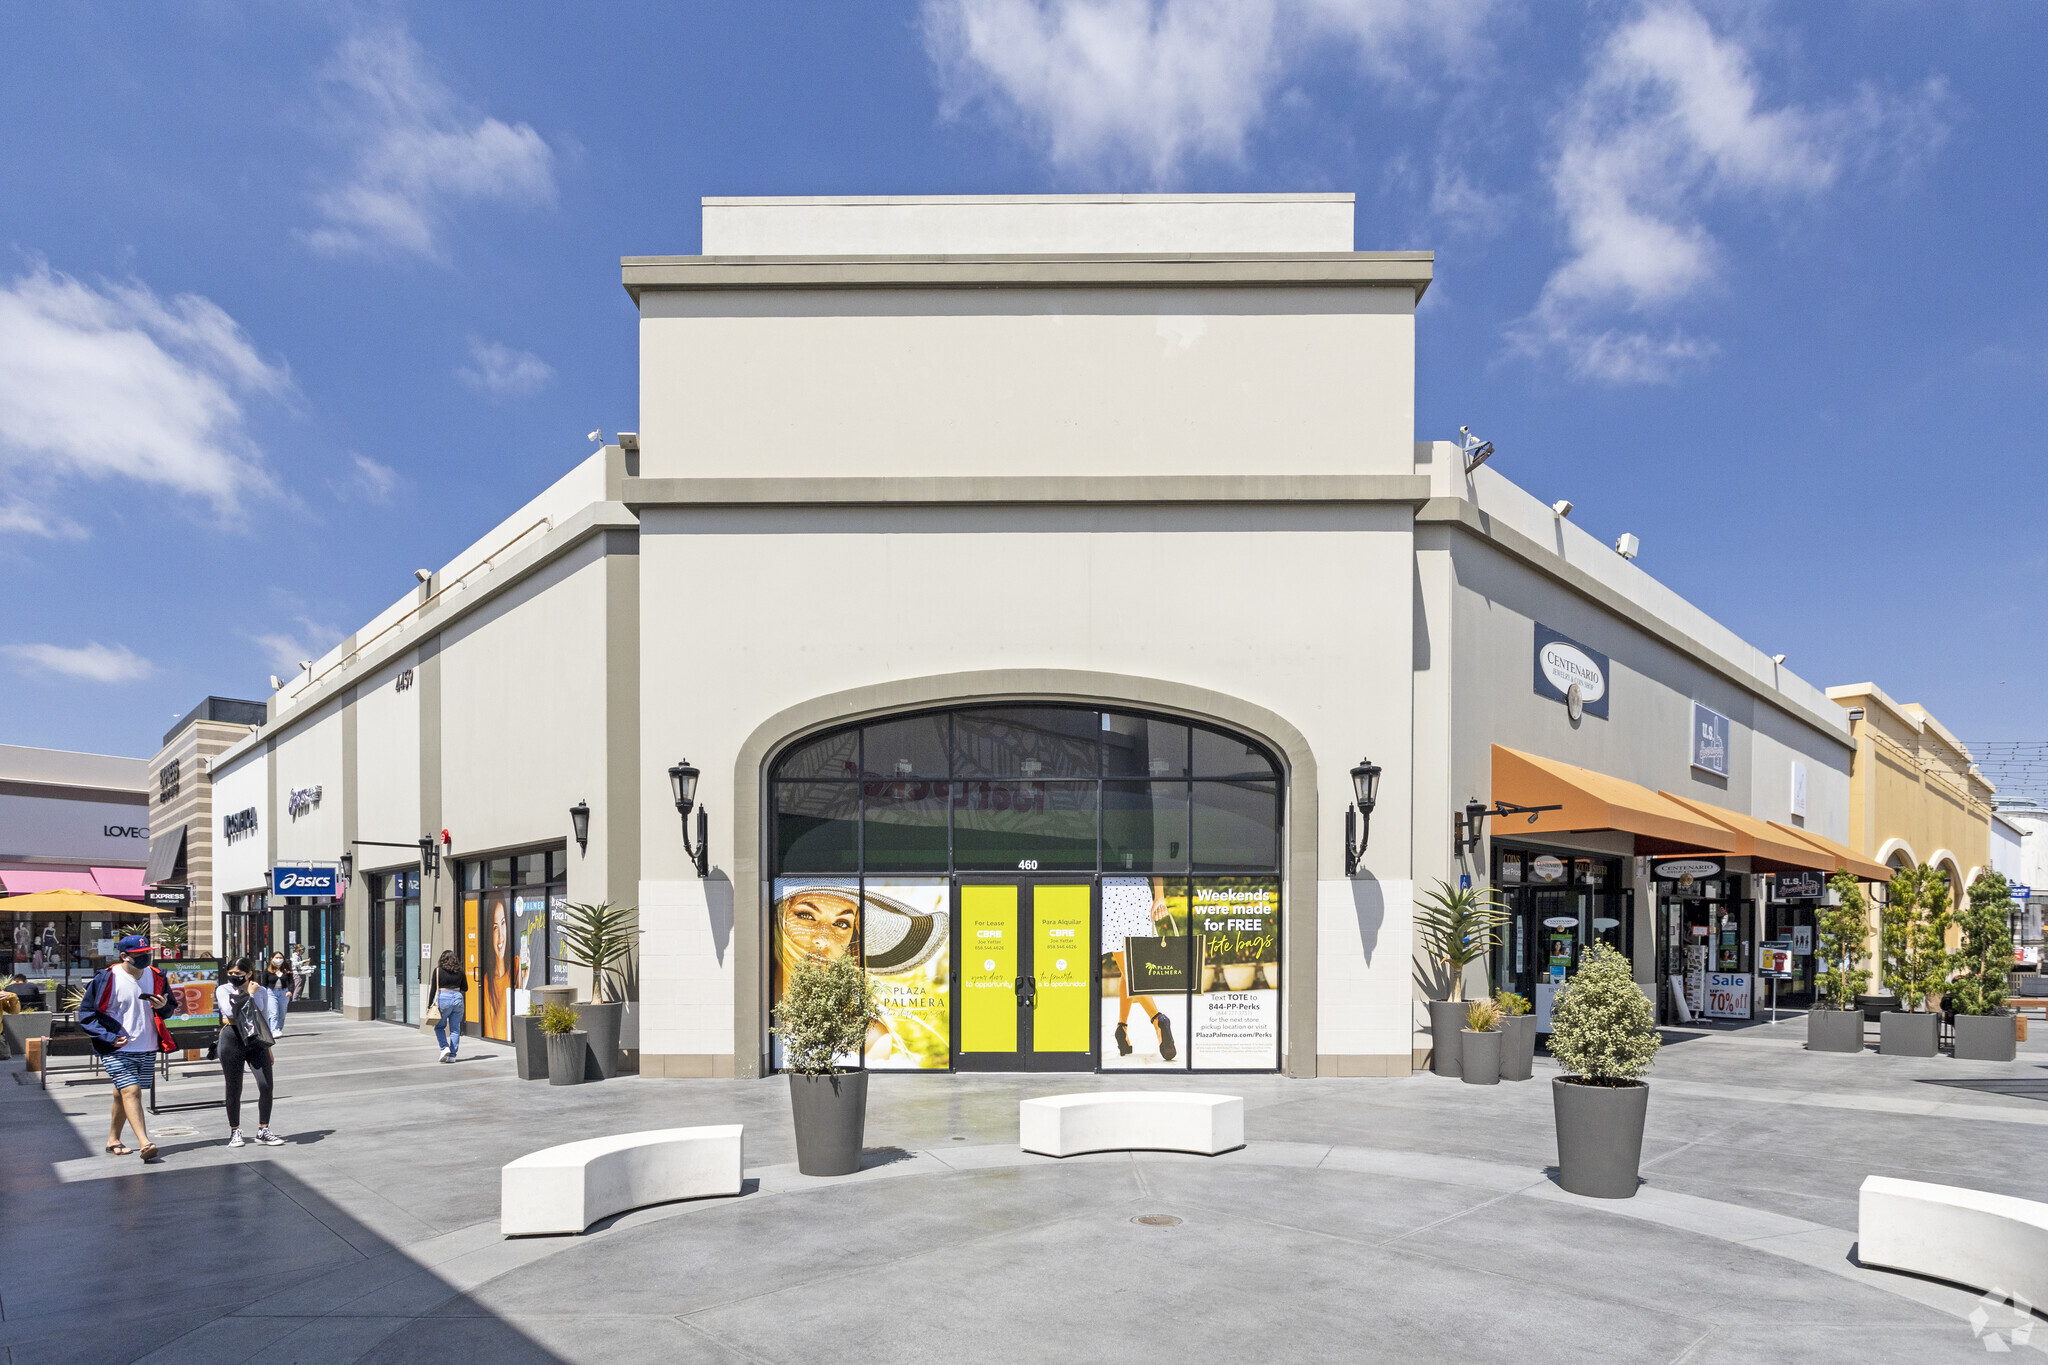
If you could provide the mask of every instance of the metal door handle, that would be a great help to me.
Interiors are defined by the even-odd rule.
[[[1028,1007],[1035,1004],[1036,985],[1035,977],[1029,976],[1015,977],[1014,988],[1019,1006]]]

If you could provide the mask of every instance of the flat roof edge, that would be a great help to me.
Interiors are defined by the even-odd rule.
[[[776,205],[801,206],[1050,205],[1102,203],[1356,203],[1355,192],[1282,192],[1242,193],[1168,193],[1148,194],[1096,193],[1027,195],[700,196],[701,207],[771,206]]]
[[[621,283],[636,300],[642,290],[975,288],[1236,288],[1253,287],[1408,288],[1418,302],[1433,279],[1434,252],[1137,254],[1133,255],[1039,255],[787,257],[622,257]]]

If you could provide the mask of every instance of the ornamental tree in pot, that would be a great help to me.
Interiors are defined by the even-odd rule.
[[[566,904],[560,909],[562,958],[569,963],[592,971],[592,1000],[573,1007],[590,1040],[590,1049],[600,1079],[609,1079],[617,1075],[623,1002],[623,964],[639,934],[634,907],[618,907],[608,901],[594,904]]]
[[[1501,1078],[1501,1064],[1504,1036],[1500,1029],[1501,1014],[1498,1006],[1490,999],[1481,999],[1467,1006],[1466,1025],[1460,1036],[1460,1075],[1465,1084],[1496,1085]]]
[[[1647,1084],[1640,1079],[1653,1063],[1661,1043],[1650,1000],[1634,982],[1630,960],[1608,945],[1596,943],[1585,953],[1578,972],[1554,999],[1550,1052],[1567,1074],[1552,1081],[1561,1186],[1569,1192],[1599,1198],[1628,1198],[1636,1193],[1648,1094]]]
[[[581,1083],[584,1078],[584,1064],[588,1043],[588,1034],[576,1027],[578,1020],[576,1011],[568,1006],[550,1003],[541,1012],[537,1026],[544,1037],[548,1063],[548,1080],[550,1085],[572,1085]]]
[[[860,1165],[869,1074],[863,1068],[838,1068],[836,1058],[859,1055],[875,1005],[867,974],[852,954],[825,962],[801,961],[789,971],[782,1000],[775,1008],[771,1031],[782,1039],[791,1092],[799,1170],[806,1175],[833,1176],[855,1173]]]
[[[1929,996],[1942,988],[1948,973],[1945,932],[1951,920],[1950,891],[1945,873],[1927,865],[1894,872],[1881,916],[1880,949],[1884,985],[1903,1002],[1904,1009],[1881,1014],[1881,1054],[1932,1058],[1938,1050],[1940,1016],[1926,1011]]]
[[[1502,1034],[1500,1076],[1501,1080],[1524,1081],[1532,1078],[1534,1051],[1537,1031],[1529,1000],[1511,991],[1502,990],[1495,995],[1494,1002],[1501,1013],[1500,1028]]]
[[[1820,1001],[1808,1014],[1808,1050],[1859,1054],[1864,1048],[1864,1013],[1854,1002],[1867,985],[1869,973],[1864,967],[1868,925],[1868,904],[1856,879],[1844,870],[1832,875],[1829,885],[1836,894],[1837,904],[1822,907],[1818,916],[1816,951],[1820,968],[1815,982]]]
[[[1954,1013],[1953,1056],[1959,1060],[2012,1061],[2016,1058],[2017,1019],[2004,1011],[2014,954],[2011,936],[2009,883],[2000,873],[1984,871],[1970,883],[1966,909],[1957,917],[1962,940],[1950,963],[1959,971],[1948,984],[1945,1000]]]
[[[1457,1077],[1460,1073],[1461,1035],[1465,1021],[1464,974],[1468,966],[1485,961],[1497,941],[1505,915],[1505,907],[1489,889],[1471,887],[1454,889],[1440,879],[1434,889],[1425,892],[1417,923],[1424,952],[1449,975],[1447,999],[1429,1001],[1432,1041],[1432,1072],[1441,1077]]]

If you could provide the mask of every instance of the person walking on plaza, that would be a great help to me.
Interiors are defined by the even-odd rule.
[[[431,984],[433,1005],[439,1016],[434,1022],[435,1034],[440,1047],[440,1062],[449,1063],[456,1059],[462,1032],[465,997],[469,979],[451,948],[442,952],[434,970]]]
[[[292,975],[283,952],[278,951],[271,954],[258,980],[258,1001],[274,1037],[283,1035],[286,1016],[292,993]]]
[[[240,1121],[244,1069],[254,1073],[257,1079],[259,1131],[253,1140],[260,1145],[283,1145],[283,1140],[270,1131],[274,1081],[271,1028],[251,989],[253,965],[247,956],[236,959],[228,968],[227,981],[216,988],[216,1008],[223,1021],[219,1034],[219,1054],[226,1085],[226,1108],[231,1131],[228,1147],[243,1147],[248,1140],[243,1137]]]
[[[174,1050],[175,1044],[163,1020],[178,1007],[165,974],[152,965],[152,947],[142,935],[130,934],[117,941],[118,963],[98,972],[87,986],[77,1010],[77,1021],[90,1038],[115,1088],[106,1153],[118,1156],[131,1153],[122,1140],[124,1123],[135,1131],[142,1161],[157,1161],[159,1150],[147,1133],[141,1091],[152,1088],[157,1054]]]
[[[309,974],[309,964],[302,948],[296,944],[291,947],[290,961],[292,984],[291,999],[303,999],[308,982]]]

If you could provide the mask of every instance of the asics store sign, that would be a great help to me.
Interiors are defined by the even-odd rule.
[[[336,868],[299,865],[277,865],[271,873],[271,894],[281,896],[296,896],[332,899],[336,894],[337,872]]]

